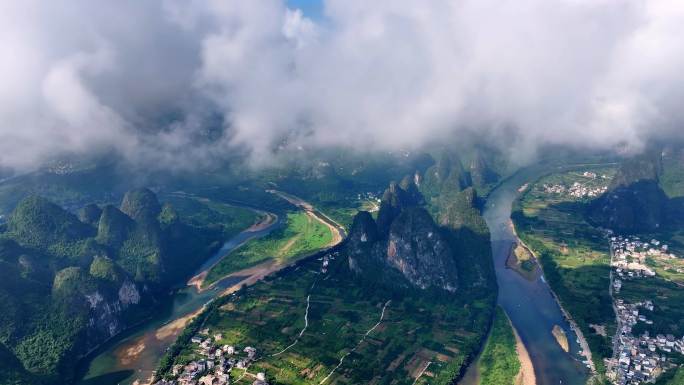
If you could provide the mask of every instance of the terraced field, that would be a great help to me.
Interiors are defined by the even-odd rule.
[[[221,334],[216,345],[231,345],[241,349],[247,346],[256,347],[258,359],[246,370],[234,368],[230,378],[237,384],[251,384],[256,373],[264,372],[269,380],[282,384],[354,384],[367,383],[390,384],[445,384],[455,377],[468,354],[476,349],[482,327],[487,321],[486,315],[476,310],[485,305],[471,300],[469,304],[460,299],[408,294],[403,295],[361,284],[349,275],[346,259],[338,254],[323,274],[321,260],[310,260],[235,294],[208,316],[202,327],[210,336]],[[194,344],[187,344],[174,362],[182,364],[203,358]]]

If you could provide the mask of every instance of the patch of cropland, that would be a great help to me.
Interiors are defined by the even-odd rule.
[[[323,262],[316,260],[301,264],[290,272],[275,277],[237,294],[211,314],[202,326],[208,334],[202,338],[212,338],[212,346],[236,346],[241,353],[226,358],[240,360],[246,356],[242,351],[248,347],[256,348],[258,360],[250,363],[247,370],[234,368],[229,376],[234,384],[252,384],[257,373],[262,372],[276,383],[290,384],[341,383],[356,384],[369,382],[374,378],[404,379],[395,383],[410,383],[431,362],[425,379],[437,379],[439,383],[448,383],[450,377],[455,376],[465,357],[463,350],[472,350],[477,344],[477,333],[462,327],[476,322],[484,326],[486,319],[472,319],[472,313],[464,310],[465,304],[446,300],[438,301],[426,298],[417,293],[398,295],[386,290],[372,290],[359,284],[354,278],[341,254],[328,259],[328,271],[323,277],[320,273]],[[185,346],[173,364],[186,365],[207,359],[199,345],[191,343]]]
[[[521,367],[516,350],[516,339],[511,324],[502,308],[497,307],[490,333],[486,344],[478,361],[478,369],[480,373],[480,384],[514,385]]]
[[[226,256],[210,270],[205,280],[205,286],[210,284],[229,274],[267,261],[274,260],[278,263],[284,264],[295,259],[322,249],[329,246],[333,239],[330,228],[308,213],[300,210],[287,213],[284,226],[262,238],[254,239],[249,241]]]
[[[152,314],[171,286],[220,247],[226,237],[253,223],[256,216],[242,209],[221,208],[213,218],[187,220],[169,204],[161,204],[154,193],[147,189],[136,189],[126,193],[120,206],[87,204],[78,210],[78,216],[42,197],[30,196],[19,202],[5,225],[0,228],[0,321],[0,341],[7,349],[0,353],[12,356],[1,363],[17,363],[16,367],[21,369],[0,379],[0,383],[18,382],[27,376],[31,378],[30,383],[67,383],[73,380],[75,362],[86,353],[108,339]],[[208,222],[218,218],[219,223]],[[0,371],[4,377],[8,371]],[[220,221],[231,220],[230,224]]]
[[[485,225],[483,234],[459,221],[460,226],[437,225],[422,204],[423,200],[417,186],[409,178],[398,184],[394,183],[384,192],[376,222],[367,211],[357,214],[345,242],[332,250],[307,258],[253,286],[217,300],[187,329],[162,363],[159,373],[163,384],[194,377],[244,384],[265,380],[281,384],[348,384],[371,383],[396,384],[448,384],[460,374],[464,366],[478,349],[493,314],[496,292],[489,242],[481,243],[477,236],[467,237],[463,234],[488,236]],[[476,213],[464,212],[465,218]]]
[[[600,167],[586,168],[548,175],[528,185],[515,205],[512,217],[518,236],[537,255],[546,279],[564,307],[578,324],[592,351],[594,362],[599,371],[604,371],[603,359],[611,356],[611,337],[615,330],[615,317],[609,292],[610,255],[608,244],[603,233],[589,224],[584,217],[586,204],[597,196],[610,184],[615,171],[611,168]]]

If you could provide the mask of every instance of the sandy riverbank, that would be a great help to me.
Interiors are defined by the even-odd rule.
[[[333,240],[330,246],[337,244],[343,239],[342,226],[326,215],[315,210],[313,205],[299,198],[277,190],[266,190],[267,192],[275,194],[312,215],[318,220],[330,228],[333,234]]]
[[[186,286],[194,286],[198,292],[202,292],[212,287],[212,285],[205,288],[202,287],[209,272],[215,265],[219,263],[224,256],[206,269],[189,279]],[[273,225],[278,220],[278,216],[276,214],[264,212],[259,212],[265,217],[243,232],[255,232],[264,230]],[[237,245],[233,250],[239,248],[244,242]]]
[[[343,240],[343,235],[339,228],[332,224],[330,219],[321,217],[313,208],[310,204],[296,198],[274,192],[283,198],[298,206],[305,211],[306,215],[326,226],[331,231],[332,239],[326,247],[331,247],[336,245]],[[243,276],[246,272],[250,272],[250,274],[259,275],[263,273],[267,275],[284,267],[285,265],[277,263],[271,260],[252,267],[229,275],[221,278],[217,282],[231,276]],[[202,287],[208,273],[220,260],[213,265],[190,279],[186,285],[193,286],[200,292],[211,289],[215,283],[206,287]],[[276,214],[270,214],[263,221],[247,230],[248,231],[257,231],[266,228],[274,223],[277,219]],[[258,273],[251,273],[253,268],[261,272]],[[290,261],[289,265],[297,261]]]
[[[555,301],[558,305],[564,317],[570,326],[571,330],[576,334],[581,350],[580,355],[584,357],[589,364],[589,368],[592,374],[596,376],[597,372],[593,360],[592,354],[587,341],[578,325],[562,305],[560,299],[549,284],[549,290]],[[543,269],[542,269],[538,258],[534,252],[522,242],[518,236],[512,220],[510,220],[509,225],[517,241],[531,253],[541,272],[541,276],[543,277]]]
[[[532,361],[530,355],[515,328],[509,320],[512,329],[516,340],[516,352],[521,365],[520,370],[515,378],[514,383],[516,385],[536,385],[536,378]]]
[[[245,231],[254,232],[263,230],[267,228],[277,221],[278,218],[276,214],[265,212],[260,212],[258,213],[264,216],[261,220],[254,224],[249,228]]]
[[[534,281],[541,276],[541,269],[536,260],[533,254],[527,247],[520,243],[514,243],[512,245],[505,263],[507,267],[513,270],[528,281]],[[518,253],[520,249],[529,254],[528,260],[533,264],[534,268],[533,270],[528,270],[524,268],[522,264],[525,260],[521,261],[518,257]]]
[[[137,361],[144,352],[148,345],[156,345],[161,341],[165,341],[170,343],[175,340],[188,324],[193,319],[206,309],[206,305],[191,313],[177,319],[161,327],[156,330],[141,336],[121,347],[115,352],[115,356],[118,361],[125,366],[131,365]],[[285,265],[279,264],[272,260],[253,267],[236,272],[226,277],[243,277],[245,278],[225,289],[218,297],[231,294],[244,286],[249,286],[256,283],[265,277],[283,268]],[[140,376],[134,384],[141,385],[151,385],[153,378],[153,374],[148,371],[141,371]]]
[[[257,282],[267,276],[285,267],[284,265],[278,263],[274,260],[269,260],[258,265],[235,272],[222,278],[223,279],[234,277],[244,277],[244,279],[225,289],[219,297],[230,294],[238,290],[244,286],[249,286]],[[177,336],[191,320],[202,312],[205,307],[202,307],[194,312],[185,316],[175,320],[157,330],[156,335],[157,339],[161,340],[173,336]]]
[[[158,353],[154,350],[161,346],[168,346],[173,342],[189,323],[193,319],[206,309],[206,305],[194,311],[181,317],[174,319],[168,323],[148,331],[141,335],[118,345],[112,353],[120,369],[134,369],[138,378],[134,383],[140,385],[149,384],[153,378],[154,370],[150,368],[138,368],[136,363],[147,360]],[[232,278],[234,284],[220,292],[216,293],[215,298],[231,294],[243,287],[257,283],[265,277],[297,262],[298,259],[283,263],[273,260],[266,261],[260,264],[233,273],[223,277],[220,281]],[[334,246],[343,240],[343,230],[336,228],[333,221],[314,210],[310,205],[306,204],[307,214],[311,220],[318,220],[329,228],[333,236],[329,246]],[[262,231],[278,222],[278,215],[259,210],[255,210],[261,215],[259,220],[243,232],[245,233]],[[187,284],[195,287],[198,292],[213,289],[215,285],[202,289],[201,286],[210,268],[190,279]]]
[[[318,221],[327,227],[328,227],[331,232],[332,236],[332,241],[325,247],[331,247],[340,243],[343,239],[342,235],[338,228],[334,226],[330,223],[317,215],[314,211],[306,211],[306,214],[312,218]]]

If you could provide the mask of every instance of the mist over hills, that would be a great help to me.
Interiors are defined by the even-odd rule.
[[[598,164],[618,167],[609,187],[571,207],[590,225],[629,234],[679,230],[684,224],[684,99],[684,1],[523,0],[505,3],[494,0],[377,0],[319,0],[312,7],[293,0],[239,0],[112,2],[77,0],[66,3],[27,0],[0,5],[0,239],[0,385],[72,383],[77,380],[76,360],[150,315],[191,272],[242,230],[287,221],[295,204],[272,193],[290,194],[326,216],[321,228],[349,230],[336,266],[368,288],[464,300],[464,305],[477,304],[478,331],[469,338],[466,355],[487,332],[482,326],[495,305],[497,285],[492,262],[490,233],[481,213],[490,192],[523,167],[536,163],[547,167]],[[297,240],[279,239],[263,249],[290,248]],[[303,225],[316,219],[312,209],[297,213]]]
[[[22,172],[61,157],[113,153],[131,164],[167,170],[200,170],[237,158],[258,166],[274,163],[280,154],[338,146],[367,150],[417,150],[426,145],[445,142],[484,143],[506,150],[507,158],[531,160],[539,148],[554,144],[582,148],[639,152],[652,140],[682,139],[682,112],[675,101],[681,100],[683,55],[678,48],[684,10],[679,2],[599,2],[560,0],[553,5],[541,0],[528,0],[505,6],[489,1],[432,1],[418,6],[410,2],[322,1],[319,14],[312,18],[284,0],[258,2],[218,1],[180,3],[156,0],[147,2],[103,5],[81,0],[65,6],[34,1],[5,4],[0,22],[4,54],[0,116],[0,180],[8,167]]]
[[[472,173],[497,174],[488,164],[496,164],[496,153],[462,155],[443,150],[437,163],[428,153],[402,153],[360,157],[355,154],[322,154],[312,159],[291,159],[285,166],[253,172],[237,169],[218,170],[211,174],[184,174],[155,176],[104,163],[62,171],[46,170],[17,177],[0,185],[0,202],[7,218],[0,226],[0,261],[4,278],[0,284],[0,301],[5,311],[0,322],[0,340],[17,363],[14,367],[4,365],[3,379],[16,379],[16,383],[53,383],[57,377],[73,381],[75,362],[87,351],[144,318],[163,301],[165,292],[220,246],[231,232],[217,224],[227,221],[240,229],[251,225],[222,217],[196,202],[182,201],[183,215],[172,202],[161,203],[156,193],[146,188],[123,189],[145,181],[159,184],[158,190],[166,197],[188,196],[182,190],[196,191],[215,199],[266,208],[281,213],[288,203],[276,200],[264,190],[275,186],[308,198],[330,211],[358,194],[377,193],[382,197],[377,222],[367,213],[358,214],[351,225],[348,245],[350,270],[360,272],[368,285],[389,285],[389,290],[414,288],[492,301],[494,288],[487,230],[479,213],[476,188],[484,193],[496,182],[474,185]],[[441,199],[442,194],[453,194],[457,199]],[[96,186],[92,180],[107,182]],[[463,183],[451,184],[460,178]]]

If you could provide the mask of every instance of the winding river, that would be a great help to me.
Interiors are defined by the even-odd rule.
[[[578,343],[576,334],[572,331],[550,289],[542,276],[531,282],[513,270],[506,267],[506,260],[516,237],[510,223],[512,205],[519,193],[518,189],[526,183],[530,183],[551,170],[547,165],[523,169],[505,181],[489,194],[483,214],[491,232],[492,250],[499,290],[498,302],[506,312],[527,349],[531,358],[538,385],[578,385],[586,383],[590,373],[582,362],[584,358],[578,355],[581,349]],[[565,331],[570,343],[570,353],[563,351],[551,333],[554,325],[559,325]],[[476,363],[469,367],[460,385],[478,385]]]
[[[175,340],[182,330],[187,320],[201,310],[203,306],[226,290],[243,282],[248,276],[234,274],[216,283],[208,290],[200,291],[194,286],[184,286],[175,291],[168,304],[155,319],[151,320],[106,344],[91,357],[83,371],[84,376],[79,385],[112,385],[117,384],[126,385],[133,384],[137,379],[142,383],[151,377],[165,351]],[[195,272],[195,276],[207,270],[223,257],[248,240],[266,235],[282,224],[280,218],[262,228],[245,230],[226,242],[222,247]]]
[[[505,262],[516,237],[510,223],[512,205],[518,194],[518,189],[524,184],[533,181],[552,169],[540,166],[524,169],[503,182],[489,195],[483,214],[491,232],[492,249],[499,290],[498,303],[504,308],[530,355],[535,372],[537,385],[581,385],[587,382],[590,373],[581,362],[583,358],[578,355],[580,348],[575,334],[571,329],[543,276],[531,282],[506,266]],[[151,376],[161,357],[179,334],[187,319],[201,310],[205,304],[227,289],[245,280],[246,276],[233,276],[221,280],[209,290],[199,291],[193,286],[183,287],[174,293],[170,306],[155,319],[102,347],[88,363],[81,385],[133,384],[136,379],[145,380]],[[215,255],[197,270],[198,275],[245,241],[268,234],[282,223],[276,221],[267,227],[254,231],[244,231],[228,241]],[[563,351],[551,333],[554,325],[559,325],[565,331],[570,343],[570,353]],[[460,385],[478,385],[477,364],[469,367]]]

